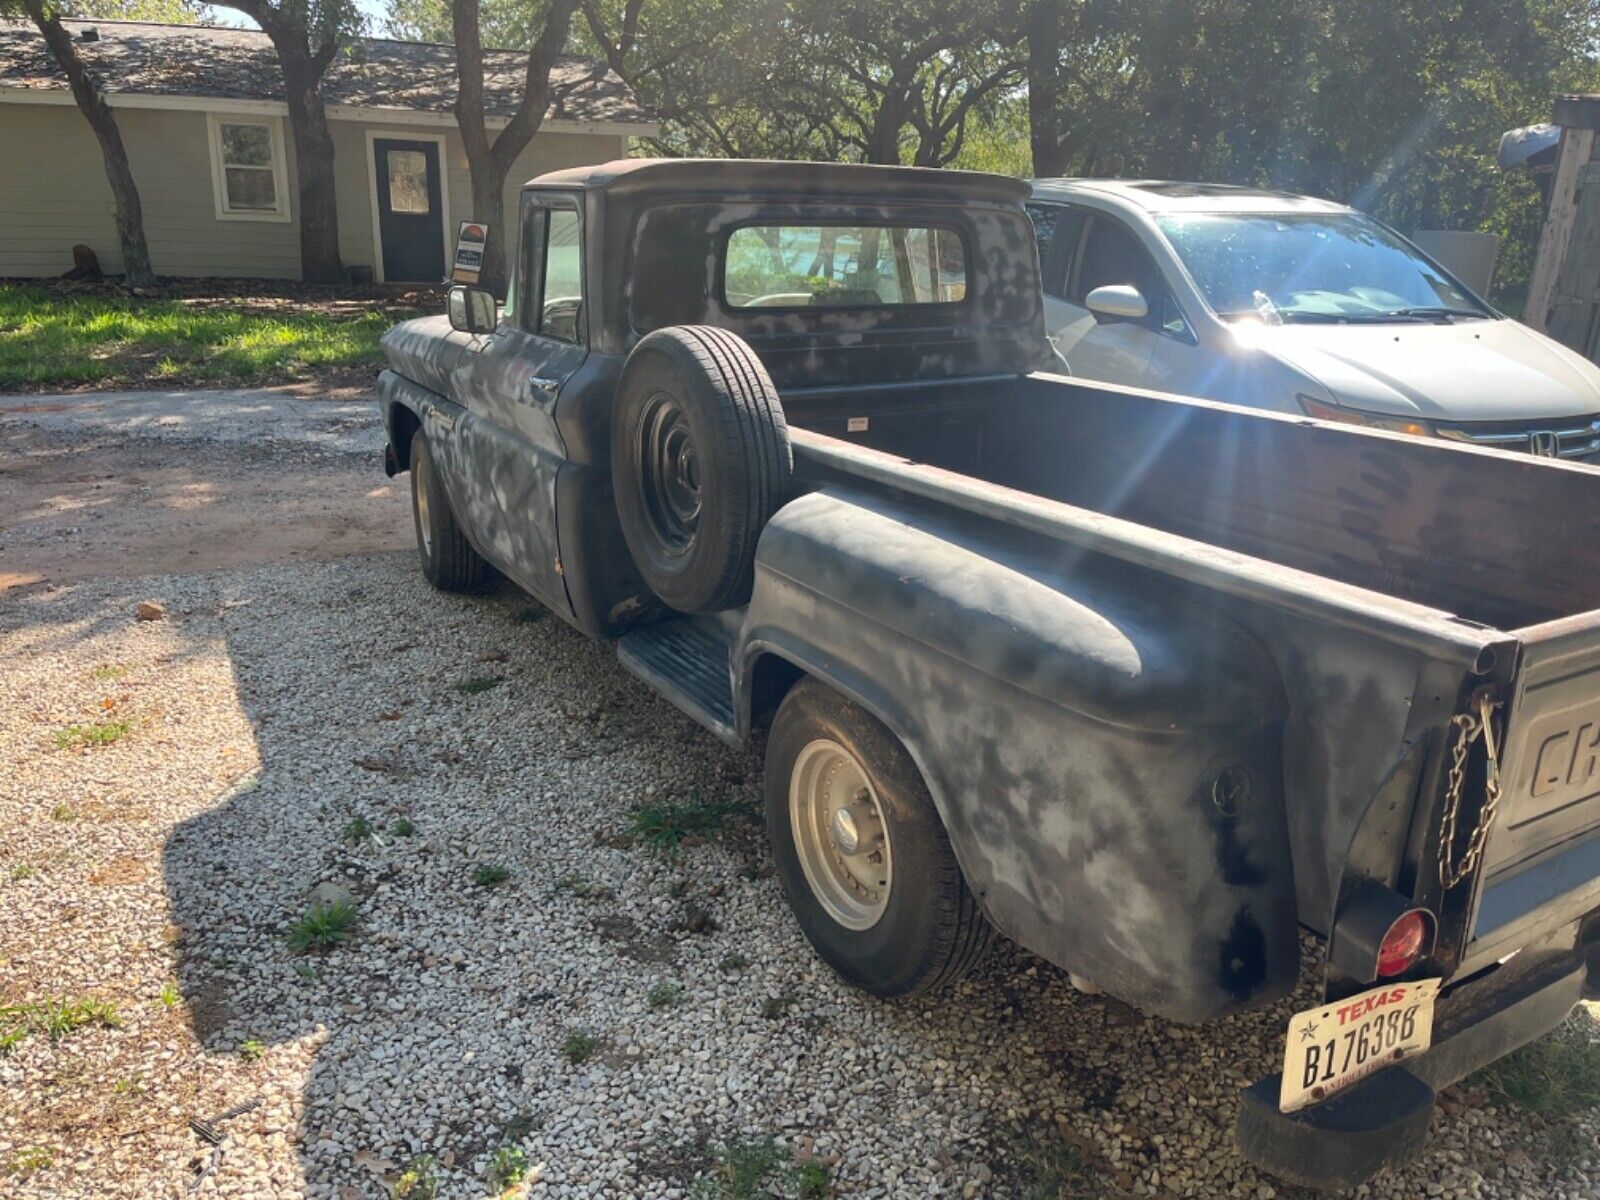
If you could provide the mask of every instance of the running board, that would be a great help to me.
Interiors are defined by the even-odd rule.
[[[738,745],[730,672],[733,631],[716,617],[691,618],[685,617],[639,627],[623,635],[616,644],[621,666],[651,686],[667,700],[730,745]]]

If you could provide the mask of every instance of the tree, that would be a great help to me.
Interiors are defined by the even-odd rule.
[[[141,202],[117,122],[98,80],[91,74],[72,37],[62,23],[60,11],[47,0],[14,0],[15,6],[39,29],[59,66],[67,76],[73,98],[97,138],[114,200],[117,231],[123,261],[124,281],[128,287],[145,287],[154,284],[154,274],[145,235]],[[12,5],[0,6],[0,13]]]
[[[249,16],[271,40],[279,61],[296,158],[302,279],[318,283],[343,283],[347,278],[339,253],[333,145],[321,90],[322,78],[343,46],[359,27],[360,17],[353,0],[216,0],[220,4]]]
[[[577,0],[551,0],[541,28],[528,53],[520,101],[511,118],[492,140],[488,137],[484,92],[484,72],[478,0],[452,0],[451,7],[458,86],[454,109],[468,161],[471,180],[473,218],[491,227],[480,279],[481,286],[499,294],[505,286],[505,236],[494,233],[503,220],[505,181],[514,162],[535,136],[550,105],[550,74],[567,40]]]

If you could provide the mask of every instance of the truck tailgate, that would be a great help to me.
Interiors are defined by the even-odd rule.
[[[1463,972],[1479,968],[1521,947],[1531,938],[1578,917],[1600,904],[1600,621],[1591,613],[1518,631],[1523,651],[1508,716],[1502,760],[1500,809],[1485,847],[1483,883],[1471,942],[1462,965]]]

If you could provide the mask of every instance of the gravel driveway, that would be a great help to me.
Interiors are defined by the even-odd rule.
[[[844,988],[811,955],[784,906],[757,823],[760,758],[727,750],[623,673],[612,655],[510,591],[470,600],[430,591],[407,551],[14,589],[0,601],[0,1004],[76,1003],[71,1019],[34,1022],[0,1062],[0,1196],[419,1196],[490,1196],[493,1155],[520,1150],[527,1196],[1121,1197],[1290,1195],[1237,1160],[1230,1138],[1237,1089],[1275,1066],[1287,1014],[1309,997],[1201,1029],[1176,1026],[1072,990],[1061,973],[1004,944],[956,991],[917,1003],[883,1004]],[[1462,1087],[1447,1094],[1426,1159],[1360,1193],[1375,1196],[1598,1196],[1594,1115],[1549,1125]],[[314,900],[348,898],[357,915],[348,939],[325,953],[294,954],[285,939]],[[636,838],[637,809],[670,805],[722,819],[669,854]],[[310,466],[285,449],[277,473],[340,470],[352,486],[383,481],[370,456]],[[160,443],[191,459],[232,452],[201,439]],[[136,619],[142,601],[165,607],[159,620]],[[104,434],[58,427],[51,438]]]

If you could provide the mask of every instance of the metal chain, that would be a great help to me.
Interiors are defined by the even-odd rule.
[[[1478,698],[1478,711],[1454,715],[1450,721],[1456,732],[1448,778],[1446,803],[1440,835],[1439,876],[1442,887],[1448,892],[1471,874],[1479,862],[1501,798],[1498,755],[1492,725],[1493,714],[1496,706],[1486,693]],[[1458,863],[1452,863],[1468,750],[1481,732],[1485,742],[1487,759],[1485,785],[1485,800],[1465,851]]]

